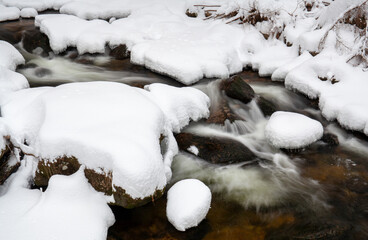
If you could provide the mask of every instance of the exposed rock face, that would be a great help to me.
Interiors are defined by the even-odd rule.
[[[130,57],[130,53],[127,48],[125,44],[122,44],[111,50],[110,55],[111,56],[118,60],[122,60]]]
[[[132,208],[136,207],[141,206],[158,198],[162,196],[165,190],[157,190],[152,196],[141,199],[135,199],[126,194],[125,190],[119,186],[113,185],[112,180],[112,172],[103,170],[99,173],[92,169],[84,168],[85,175],[89,182],[97,191],[102,192],[109,196],[113,195],[115,202],[111,204],[122,206],[126,208]],[[34,180],[35,185],[39,187],[47,187],[48,182],[52,175],[58,174],[65,175],[70,175],[78,171],[81,165],[75,157],[71,157],[63,156],[52,161],[44,160],[39,161]]]
[[[52,52],[49,41],[48,37],[38,29],[32,29],[34,30],[25,31],[23,35],[23,46],[25,50],[29,52],[33,52],[36,48],[40,48],[43,50],[42,54],[47,56],[49,52]]]
[[[233,122],[236,120],[244,120],[240,118],[240,117],[233,113],[225,99],[224,99],[220,102],[219,106],[212,108],[211,109],[209,118],[205,121],[208,123],[215,124],[219,124],[224,125],[224,122],[227,120],[231,121],[229,122]]]
[[[197,156],[209,162],[216,164],[228,164],[244,162],[253,160],[257,158],[248,148],[241,143],[231,139],[227,138],[213,137],[209,137],[197,136],[190,133],[181,133],[176,135],[176,139],[179,147],[182,151],[191,152],[187,149],[194,145],[198,150],[198,154]]]
[[[236,75],[228,79],[224,80],[221,86],[221,89],[224,90],[227,96],[240,101],[246,104],[250,102],[255,96],[255,92],[254,91],[248,83],[238,75]]]
[[[260,97],[257,98],[257,103],[262,112],[265,116],[270,116],[275,112],[277,111],[277,108],[275,104],[268,100],[260,96]]]
[[[12,164],[9,163],[10,155],[11,152],[9,148],[7,147],[4,149],[0,150],[0,185],[2,185],[11,174],[15,172],[19,168],[20,164],[19,162]]]

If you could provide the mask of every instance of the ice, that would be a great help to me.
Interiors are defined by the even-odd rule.
[[[90,185],[84,175],[83,169],[70,176],[55,175],[50,179],[48,189],[44,192],[37,189],[28,189],[29,185],[29,180],[32,173],[32,159],[26,157],[17,173],[11,176],[11,177],[0,190],[0,224],[2,227],[0,233],[0,239],[17,240],[21,239],[38,240],[46,240],[53,239],[58,240],[67,239],[72,240],[89,239],[104,240],[107,236],[107,230],[115,221],[114,215],[106,202],[104,195],[95,191]]]
[[[169,189],[167,199],[168,197],[166,212],[169,222],[174,225],[175,228],[180,231],[184,231],[189,228],[197,226],[206,216],[210,208],[211,202],[211,192],[209,188],[204,184],[200,181],[196,179],[187,179],[178,182]]]
[[[17,49],[7,42],[0,40],[0,66],[7,68],[10,70],[14,71],[15,70],[17,65],[22,64],[24,64],[25,61],[23,57],[17,50],[15,50]]]
[[[0,22],[5,21],[18,19],[20,16],[20,10],[18,8],[14,7],[7,7],[1,4],[1,1],[0,4]]]
[[[323,127],[321,123],[317,121],[303,115],[295,113],[279,111],[272,114],[266,126],[265,131],[265,135],[272,145],[278,148],[292,149],[296,149],[305,147],[318,140],[322,137],[323,133]]]
[[[153,84],[145,90],[118,83],[104,82],[91,82],[87,83],[73,83],[54,87],[34,88],[18,91],[8,96],[6,102],[2,107],[3,116],[9,127],[12,140],[20,145],[26,140],[29,146],[24,146],[35,155],[43,159],[54,159],[61,156],[74,156],[89,169],[93,169],[97,172],[103,171],[107,173],[112,170],[112,184],[121,187],[133,198],[144,198],[151,195],[157,190],[162,190],[171,176],[170,168],[172,157],[177,153],[177,145],[172,133],[173,129],[178,130],[192,120],[208,116],[209,99],[201,92],[195,89],[170,87],[159,84]],[[166,153],[161,156],[160,137],[166,137]],[[164,91],[166,96],[160,96]]]
[[[36,9],[32,8],[23,8],[20,12],[20,16],[23,18],[32,18],[38,15],[38,13]]]

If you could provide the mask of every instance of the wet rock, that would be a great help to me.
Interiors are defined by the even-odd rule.
[[[262,112],[265,116],[270,116],[275,112],[277,111],[277,105],[268,100],[260,96],[260,97],[257,98],[257,103]]]
[[[207,136],[206,137],[194,135],[190,133],[180,133],[175,136],[180,150],[192,153],[188,150],[191,146],[195,146],[198,150],[198,154],[197,156],[209,162],[216,164],[227,164],[238,163],[242,162],[251,161],[257,158],[254,153],[241,143],[235,140],[227,138]]]
[[[188,9],[187,9],[185,14],[189,17],[194,18],[195,18],[199,15],[197,13],[193,12],[192,12]]]
[[[324,133],[323,137],[322,135],[321,141],[325,142],[326,143],[330,146],[337,146],[339,145],[339,141],[337,136],[335,134],[329,133]]]
[[[38,65],[34,63],[27,63],[25,64],[19,65],[17,66],[17,70],[26,69],[30,69],[38,67]]]
[[[219,105],[219,106],[211,108],[210,111],[210,115],[206,122],[212,124],[219,124],[224,125],[225,121],[228,120],[232,123],[233,122],[236,120],[244,120],[238,116],[234,113],[233,113],[228,104],[226,101],[227,100],[222,100]]]
[[[111,56],[118,60],[122,60],[130,57],[130,53],[125,44],[122,44],[118,46],[111,50],[110,55]]]
[[[12,164],[9,163],[10,155],[11,152],[9,148],[7,147],[4,149],[0,150],[0,185],[1,185],[5,182],[7,178],[19,168],[20,164],[19,162]]]
[[[347,236],[348,231],[351,229],[351,226],[346,224],[341,223],[341,224],[337,223],[337,224],[325,226],[323,227],[316,227],[315,231],[313,232],[307,232],[307,233],[294,236],[290,239],[297,240],[345,240]]]
[[[360,193],[368,193],[368,183],[366,180],[359,176],[349,176],[345,183],[347,189],[348,189],[353,192]]]
[[[112,184],[112,172],[110,171],[107,172],[102,169],[102,173],[96,171],[92,169],[84,168],[85,175],[89,182],[97,191],[102,192],[106,195],[110,196],[113,195],[115,200],[112,204],[120,206],[127,208],[134,208],[155,200],[163,195],[164,190],[158,190],[151,196],[147,197],[143,199],[135,199],[126,194],[124,189],[118,186]],[[66,175],[70,175],[74,173],[79,169],[81,165],[75,157],[71,157],[63,156],[56,159],[52,161],[44,160],[40,160],[38,164],[34,179],[34,184],[38,187],[47,187],[49,179],[56,174]]]
[[[14,33],[5,29],[0,29],[0,40],[2,40],[10,43],[11,44],[15,44],[19,42],[20,42],[22,37],[20,33]]]
[[[254,91],[248,83],[238,75],[236,75],[228,79],[224,80],[221,86],[221,89],[224,90],[227,96],[240,101],[246,104],[250,102],[255,96],[255,92]]]
[[[43,49],[42,50],[42,54],[47,56],[49,52],[53,51],[52,50],[50,46],[49,40],[47,36],[38,29],[32,29],[34,30],[25,31],[23,35],[23,46],[25,50],[31,53],[36,49],[39,48]]]
[[[37,68],[34,73],[35,73],[36,76],[41,78],[52,74],[52,71],[50,69],[39,67],[41,68]]]

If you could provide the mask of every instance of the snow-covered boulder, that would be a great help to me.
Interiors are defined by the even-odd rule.
[[[13,71],[15,70],[17,65],[22,64],[24,64],[25,61],[22,55],[18,52],[16,48],[9,43],[4,41],[0,40],[0,66],[1,66]]]
[[[85,177],[82,169],[70,176],[66,176],[56,175],[51,178],[47,190],[43,192],[37,189],[28,189],[29,185],[29,177],[32,173],[32,160],[27,156],[20,168],[7,183],[0,187],[0,222],[1,228],[0,235],[0,239],[15,240],[23,239],[34,240],[47,240],[51,239],[60,240],[79,240],[83,239],[88,240],[105,240],[107,236],[107,230],[115,221],[114,215],[106,202],[105,197],[102,193],[96,192],[90,185]]]
[[[20,12],[20,16],[23,18],[33,18],[38,15],[38,13],[36,9],[32,8],[23,8]]]
[[[51,175],[58,174],[68,175],[78,170],[81,164],[86,166],[85,175],[96,189],[114,197],[111,202],[126,207],[134,207],[148,202],[154,197],[162,195],[164,189],[171,176],[170,166],[173,157],[177,152],[177,145],[172,131],[178,131],[192,120],[197,120],[208,116],[209,99],[205,94],[198,90],[191,88],[177,88],[161,84],[153,84],[149,86],[145,90],[118,83],[106,82],[92,82],[88,83],[74,83],[53,87],[33,88],[18,91],[10,95],[2,106],[2,112],[4,119],[9,127],[9,131],[14,145],[22,148],[24,152],[32,154],[38,157],[39,161],[35,177],[35,183],[40,186],[46,186]]]
[[[180,231],[184,231],[189,228],[197,226],[206,216],[209,210],[211,203],[211,192],[209,188],[204,184],[200,181],[196,179],[187,179],[178,182],[170,188],[168,192],[167,209],[166,209],[169,222],[174,225],[175,228]]]
[[[266,126],[265,133],[266,137],[270,142],[274,146],[279,148],[292,149],[296,149],[305,147],[318,140],[322,137],[323,133],[323,127],[321,123],[317,121],[303,115],[295,113],[279,111],[272,114]]]

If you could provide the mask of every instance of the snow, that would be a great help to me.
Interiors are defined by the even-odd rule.
[[[200,181],[196,179],[187,179],[178,182],[171,187],[168,192],[167,201],[167,206],[166,211],[169,222],[179,231],[184,231],[189,228],[197,226],[206,216],[210,208],[211,202],[211,192],[209,188],[204,184]]]
[[[32,158],[26,157],[17,173],[13,174],[8,180],[0,189],[0,224],[2,227],[0,233],[0,239],[16,240],[21,239],[37,240],[88,239],[104,240],[107,236],[107,230],[115,221],[114,215],[106,202],[104,195],[95,191],[90,185],[84,175],[83,168],[71,176],[66,176],[56,175],[50,178],[49,185],[45,192],[35,189],[28,189],[34,163]]]
[[[197,156],[199,153],[199,151],[197,147],[193,145],[191,145],[187,150]]]
[[[16,48],[9,43],[4,41],[0,40],[0,54],[1,52],[0,59],[0,66],[7,68],[13,71],[15,70],[17,65],[22,64],[24,64],[25,61],[23,57],[16,49]]]
[[[177,130],[189,123],[189,119],[197,119],[208,116],[209,99],[203,93],[198,90],[186,88],[176,88],[158,84],[152,84],[145,90],[118,83],[106,82],[90,82],[88,83],[71,83],[52,88],[48,87],[27,89],[18,91],[8,96],[2,108],[3,117],[7,124],[13,141],[40,158],[51,160],[61,156],[74,156],[89,169],[93,169],[97,172],[113,173],[112,184],[121,187],[133,198],[144,198],[150,196],[157,190],[163,190],[171,175],[170,167],[172,158],[177,153],[177,146],[172,130]],[[162,136],[166,137],[166,153],[162,157],[159,138]],[[164,105],[161,100],[168,101],[172,105]],[[22,146],[25,138],[30,146]],[[163,91],[167,95],[160,97]]]
[[[265,131],[265,135],[272,145],[278,148],[295,149],[301,148],[305,147],[318,140],[322,137],[323,133],[323,127],[321,123],[317,121],[303,115],[295,113],[279,111],[272,114],[266,126]]]
[[[18,8],[14,7],[7,7],[1,4],[1,1],[0,4],[0,22],[5,21],[18,19],[20,16],[20,10]]]
[[[20,16],[23,18],[32,18],[38,15],[38,13],[36,9],[32,8],[23,8],[20,12]]]

